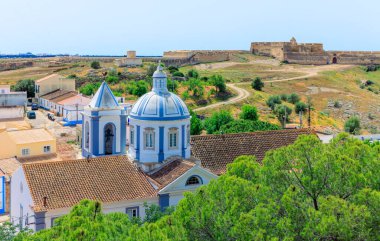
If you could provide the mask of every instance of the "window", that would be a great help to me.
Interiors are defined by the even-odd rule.
[[[195,176],[191,176],[186,182],[186,186],[191,185],[197,185],[202,184],[202,182],[199,177]]]
[[[55,220],[60,217],[58,216],[54,217],[52,217],[51,220],[51,227],[55,226],[56,225]]]
[[[169,131],[169,149],[177,149],[178,145],[178,137],[177,139],[178,135],[178,128],[170,128]]]
[[[130,128],[130,145],[134,145],[134,128],[132,125]]]
[[[23,193],[23,185],[21,181],[20,184],[20,193]]]
[[[155,135],[154,130],[153,128],[145,128],[144,131],[144,145],[145,149],[154,149],[154,139]]]
[[[126,208],[126,213],[130,218],[139,217],[139,207],[129,207],[131,208]]]
[[[30,154],[30,150],[27,148],[23,149],[22,150],[22,156],[28,156]]]
[[[189,147],[190,143],[190,127],[188,124],[186,131],[187,140],[187,144]]]
[[[87,148],[88,150],[89,146],[89,123],[88,120],[85,124],[85,148]]]
[[[44,146],[44,153],[50,153],[51,149],[51,147],[49,146]]]

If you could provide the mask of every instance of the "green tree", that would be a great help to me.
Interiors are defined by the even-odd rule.
[[[239,116],[240,119],[247,120],[257,121],[259,117],[258,113],[257,112],[257,108],[254,106],[246,104],[245,103],[242,107],[242,110]]]
[[[11,88],[15,91],[20,91],[27,92],[27,96],[28,98],[36,96],[35,95],[35,81],[30,79],[22,79],[24,80],[20,80]]]
[[[218,75],[214,75],[212,76],[211,76],[210,80],[215,87],[217,92],[223,93],[226,92],[227,88],[226,85],[225,81],[226,82],[224,78],[222,77],[224,76]]]
[[[298,114],[302,111],[304,114],[307,108],[307,104],[306,104],[303,102],[300,101],[296,103],[294,109],[297,114]]]
[[[273,110],[274,110],[276,105],[278,105],[282,103],[280,96],[276,95],[271,95],[273,96],[270,96],[266,102],[267,105]]]
[[[360,121],[359,117],[355,116],[352,116],[345,122],[344,127],[345,131],[351,134],[357,135],[360,134],[361,127],[360,122]]]
[[[260,77],[256,77],[252,82],[251,84],[252,88],[258,91],[262,91],[263,86],[264,88],[264,83],[261,79]]]
[[[292,111],[293,110],[289,107],[285,105],[276,105],[274,111],[274,112],[277,116],[278,120],[282,123],[285,121],[289,121],[289,116],[291,115]]]
[[[213,112],[211,116],[208,118],[206,118],[204,125],[206,130],[208,134],[217,133],[218,133],[221,127],[226,124],[234,120],[230,112],[225,110],[220,110],[222,111]]]
[[[178,81],[169,79],[167,79],[167,86],[168,90],[172,92],[176,92],[178,88],[179,84]]]
[[[178,71],[175,72],[171,75],[174,77],[185,77],[185,76],[182,72]]]
[[[157,68],[157,64],[150,64],[149,66],[148,64],[147,72],[147,76],[151,77],[151,75],[152,77]]]
[[[179,69],[177,67],[173,66],[169,66],[168,69],[171,74],[173,74],[175,72],[179,71]]]
[[[94,83],[88,83],[83,86],[79,88],[80,93],[81,93],[85,95],[90,96],[96,93],[97,89],[100,87],[101,83],[100,82],[96,82]]]
[[[288,94],[287,102],[294,104],[300,101],[300,99],[299,95],[295,94],[297,93],[293,93],[289,95]]]
[[[92,61],[90,65],[92,67],[90,68],[96,69],[100,69],[101,67],[99,62],[97,61]]]
[[[190,110],[191,119],[190,120],[190,134],[193,135],[198,135],[202,133],[203,128],[203,124],[201,120],[198,117],[194,111]]]
[[[198,71],[197,71],[194,69],[190,69],[187,74],[187,77],[191,78],[195,78],[198,79],[199,78],[199,74]]]
[[[198,97],[203,96],[204,92],[204,88],[203,83],[198,79],[192,78],[191,77],[187,83],[188,85],[188,91],[192,91],[193,94],[192,95],[196,97]]]
[[[274,130],[278,130],[281,128],[277,125],[271,123],[257,120],[258,121],[244,120],[238,119],[240,120],[235,120],[221,126],[220,130],[220,133],[231,133],[252,132],[259,131]]]

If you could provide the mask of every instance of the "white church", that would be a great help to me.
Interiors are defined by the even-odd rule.
[[[83,199],[97,200],[103,202],[103,212],[123,212],[132,217],[145,217],[144,203],[158,205],[163,209],[169,206],[175,206],[183,197],[184,192],[193,191],[200,186],[206,184],[226,172],[227,164],[232,163],[235,158],[242,155],[255,155],[259,161],[263,160],[266,151],[293,143],[299,135],[310,134],[309,130],[301,129],[232,134],[190,136],[190,113],[185,103],[176,95],[167,90],[167,77],[160,64],[153,75],[153,89],[138,99],[128,116],[125,109],[119,105],[107,84],[103,82],[90,103],[83,111],[82,140],[81,144],[83,159],[22,164],[12,177],[11,188],[10,214],[12,222],[36,231],[51,227],[55,219],[69,212],[71,208]]]

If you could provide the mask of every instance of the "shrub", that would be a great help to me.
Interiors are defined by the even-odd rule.
[[[95,94],[95,93],[100,86],[101,84],[100,82],[97,82],[93,83],[88,83],[83,86],[79,88],[80,93],[81,93],[88,96]]]
[[[179,71],[179,69],[177,67],[173,66],[169,66],[168,69],[171,74],[173,74],[175,72]]]
[[[335,101],[334,103],[334,107],[337,108],[341,108],[342,106],[340,102],[339,101]]]
[[[252,85],[252,88],[258,91],[261,91],[264,86],[264,82],[262,81],[260,77],[256,77],[253,81],[251,85]]]
[[[151,75],[152,77],[157,68],[157,65],[155,64],[150,64],[147,69],[147,76],[151,77]]]
[[[187,90],[183,92],[182,97],[185,101],[186,100],[190,97],[189,92],[188,90]]]
[[[281,104],[282,102],[280,98],[280,96],[276,95],[272,95],[274,96],[270,96],[266,102],[267,105],[273,110],[274,110],[276,105]]]
[[[303,112],[305,112],[307,108],[307,105],[303,102],[300,101],[295,104],[295,108],[294,108],[296,113],[298,114],[302,111]]]
[[[178,81],[169,79],[167,79],[167,86],[168,90],[172,92],[176,92],[179,84],[178,85]]]
[[[92,63],[91,61],[91,65],[90,63],[91,68],[96,69],[100,69],[100,67],[101,67],[99,62],[97,61],[93,61]]]
[[[178,71],[177,71],[173,73],[172,76],[177,77],[184,77],[184,74],[182,72]]]
[[[226,88],[225,78],[224,80],[223,76],[219,75],[212,75],[210,79],[212,83],[216,88],[217,92],[226,92],[227,86]]]
[[[188,71],[187,76],[190,78],[199,78],[199,73],[194,69],[192,69]]]
[[[274,111],[277,116],[278,120],[282,123],[284,122],[284,119],[287,123],[289,120],[289,116],[291,115],[292,111],[293,110],[289,107],[285,105],[276,105],[275,109]]]
[[[369,86],[374,84],[375,83],[371,80],[367,80],[365,83],[366,86]]]
[[[230,112],[225,110],[220,110],[222,111],[215,112],[208,118],[206,119],[204,124],[205,128],[206,129],[208,134],[219,133],[221,127],[226,124],[234,120]]]
[[[344,127],[345,131],[351,134],[356,135],[360,134],[361,127],[360,125],[360,121],[359,117],[355,116],[352,116],[345,122]]]
[[[205,81],[205,82],[209,80],[209,78],[205,76],[200,78],[201,81]]]
[[[281,94],[280,97],[282,101],[287,101],[288,100],[288,96],[290,95],[286,94]]]
[[[148,83],[146,81],[142,80],[141,80],[137,82],[132,82],[127,85],[126,90],[127,93],[140,97],[141,96],[148,92]]]
[[[293,93],[289,95],[287,101],[290,103],[294,104],[300,101],[300,97],[295,93]]]
[[[203,96],[204,92],[204,87],[202,83],[199,79],[191,78],[188,82],[188,91],[192,91],[193,92],[193,96],[200,97],[198,96]]]
[[[377,71],[379,68],[380,70],[380,65],[370,65],[366,67],[365,70],[366,72],[370,72]]]
[[[115,84],[119,82],[119,78],[117,76],[109,75],[106,77],[106,82],[110,84]]]
[[[201,120],[200,120],[196,114],[196,113],[191,110],[190,111],[191,118],[190,121],[190,134],[193,135],[197,135],[201,134],[201,133],[203,129],[203,124]]]
[[[258,120],[258,116],[257,109],[255,106],[245,104],[245,105],[242,106],[242,111],[239,116],[240,119],[246,120],[250,120],[254,121]]]

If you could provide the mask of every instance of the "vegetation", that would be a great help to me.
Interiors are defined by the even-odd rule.
[[[35,81],[30,79],[22,79],[24,80],[20,80],[11,88],[15,91],[20,91],[27,92],[27,97],[30,98],[35,96]]]
[[[284,124],[284,123],[289,121],[289,116],[291,115],[292,111],[293,110],[289,107],[285,105],[276,105],[274,112],[276,114],[279,121]]]
[[[94,83],[88,83],[83,86],[79,88],[80,93],[81,93],[87,96],[90,96],[96,93],[97,89],[100,87],[101,83],[100,82],[96,82]]]
[[[303,102],[299,101],[295,104],[295,109],[294,107],[295,113],[299,114],[300,112],[305,113],[305,112],[307,109],[307,104]]]
[[[196,113],[191,110],[190,111],[191,118],[190,121],[190,134],[193,135],[198,135],[202,133],[203,128],[203,124],[201,120],[200,120],[196,114]]]
[[[227,124],[230,122],[234,120],[230,112],[229,112],[225,110],[220,110],[222,111],[215,112],[208,118],[205,121],[204,126],[208,134],[218,133],[223,125]]]
[[[274,96],[270,96],[266,102],[267,105],[273,110],[275,109],[276,105],[281,104],[282,102],[280,96],[276,95],[272,95]]]
[[[129,83],[126,88],[127,93],[140,97],[141,96],[148,92],[148,88],[149,86],[147,82],[143,80],[139,80],[141,81],[134,82],[134,81]]]
[[[380,240],[379,217],[380,197],[380,176],[379,145],[368,145],[359,140],[351,138],[346,134],[341,134],[328,144],[324,144],[314,135],[302,136],[292,145],[267,152],[261,166],[253,156],[241,156],[227,166],[227,173],[199,188],[193,193],[185,193],[185,197],[177,206],[175,211],[167,215],[155,214],[159,209],[148,210],[148,220],[130,220],[125,213],[102,214],[100,203],[86,200],[73,208],[69,214],[57,219],[56,226],[24,238],[24,240],[219,240],[374,240]]]
[[[293,93],[289,95],[288,94],[287,101],[288,102],[294,104],[295,104],[300,101],[300,98],[298,94],[294,93]]]
[[[256,77],[252,82],[251,87],[252,85],[252,88],[258,91],[262,91],[263,86],[264,88],[264,83],[261,79],[260,77]]]
[[[272,124],[271,123],[257,120],[253,121],[249,120],[240,119],[238,120],[234,120],[224,125],[220,128],[219,132],[224,134],[231,133],[251,132],[260,131],[277,130],[281,129],[278,125]]]
[[[360,125],[360,121],[359,117],[355,116],[352,116],[345,122],[344,127],[345,131],[351,134],[356,135],[360,134],[361,127]]]
[[[218,75],[214,75],[212,76],[211,76],[210,80],[215,87],[217,92],[220,93],[225,93],[227,89],[225,81],[226,80],[222,77],[224,76]]]
[[[199,74],[198,71],[194,70],[196,69],[192,69],[188,71],[187,76],[187,77],[192,78],[197,78],[195,79],[199,78]]]
[[[179,71],[177,71],[173,73],[172,76],[175,77],[185,77],[183,73]]]
[[[241,119],[246,120],[257,121],[259,116],[258,115],[257,108],[254,106],[245,104],[245,105],[242,106],[242,111],[239,116],[240,118]]]
[[[90,68],[96,69],[100,69],[101,67],[99,62],[97,61],[92,61],[94,62],[91,62],[90,66],[92,67]]]

